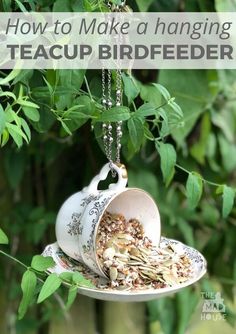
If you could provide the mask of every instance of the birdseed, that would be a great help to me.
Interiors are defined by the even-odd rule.
[[[192,270],[192,264],[190,258],[184,253],[179,254],[178,249],[175,249],[173,245],[169,245],[164,248],[159,248],[153,245],[152,241],[145,235],[142,224],[135,218],[128,220],[121,214],[117,214],[106,211],[102,218],[98,229],[97,240],[97,248],[96,250],[100,266],[108,278],[99,288],[109,289],[124,290],[158,289],[172,286],[183,283],[193,275]]]

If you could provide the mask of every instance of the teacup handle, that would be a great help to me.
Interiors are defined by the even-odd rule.
[[[99,182],[106,179],[110,171],[114,169],[117,173],[118,175],[118,179],[117,183],[110,184],[109,189],[113,191],[118,191],[123,189],[126,187],[128,179],[127,175],[127,171],[124,165],[120,164],[108,163],[104,165],[99,174],[93,178],[89,186],[84,188],[83,191],[86,192],[90,193],[94,193],[98,192],[98,186]]]

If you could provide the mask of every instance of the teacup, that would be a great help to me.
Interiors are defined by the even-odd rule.
[[[101,276],[106,277],[100,265],[96,252],[96,240],[99,223],[103,215],[106,210],[112,213],[119,213],[124,215],[126,219],[136,218],[141,222],[144,228],[145,235],[152,241],[154,245],[158,246],[160,241],[161,229],[159,210],[152,197],[146,192],[137,188],[130,188],[126,187],[128,179],[126,170],[124,165],[118,164],[108,164],[103,167],[98,175],[94,177],[89,186],[80,191],[68,198],[62,206],[58,214],[56,221],[56,237],[60,248],[70,257],[85,264],[96,273]],[[118,176],[118,182],[110,185],[107,190],[98,190],[98,186],[99,182],[106,179],[111,169],[115,170]]]

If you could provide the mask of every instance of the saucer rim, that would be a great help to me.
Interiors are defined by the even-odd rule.
[[[201,257],[202,266],[201,270],[194,274],[196,275],[183,283],[168,287],[156,289],[145,289],[132,291],[126,290],[121,291],[113,290],[106,290],[99,288],[78,287],[78,293],[85,295],[92,298],[107,300],[111,300],[112,295],[118,301],[120,296],[120,300],[131,297],[131,301],[144,297],[143,302],[147,297],[157,298],[163,295],[167,295],[176,293],[182,289],[189,286],[194,284],[202,278],[206,274],[207,270],[207,262],[205,258],[199,251],[192,247],[184,244],[183,242],[174,239],[163,237],[161,237],[160,242],[164,242],[165,241],[178,244],[188,249],[192,252],[196,253],[196,257]],[[50,246],[52,246],[54,257],[52,256],[56,264],[55,267],[48,269],[48,273],[52,273],[56,271],[52,268],[59,267],[58,268],[62,269],[62,267],[58,261],[58,256],[56,253],[56,249],[61,250],[57,242],[55,242],[50,244],[45,247],[44,251]],[[69,284],[62,282],[67,286],[69,286]],[[71,272],[65,269],[64,272]]]

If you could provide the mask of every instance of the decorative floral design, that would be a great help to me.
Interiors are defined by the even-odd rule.
[[[91,248],[89,245],[83,245],[82,248],[83,246],[83,250],[85,254],[89,253]]]
[[[78,270],[80,264],[81,263],[73,259],[67,255],[59,248],[56,252],[56,255],[58,260],[60,264],[64,269],[74,271]]]
[[[185,254],[192,260],[193,260],[200,265],[204,265],[203,259],[195,249],[185,246],[183,248]]]
[[[79,212],[74,212],[71,217],[71,221],[67,224],[68,228],[67,233],[73,236],[80,236],[83,232],[84,227],[81,222],[81,219],[87,206],[91,204],[92,208],[88,211],[88,215],[93,217],[91,223],[92,223],[90,236],[86,244],[82,245],[84,254],[88,259],[92,259],[92,252],[94,252],[94,243],[93,245],[94,237],[94,233],[98,222],[100,218],[102,213],[109,202],[113,195],[106,197],[103,191],[99,191],[97,195],[91,194],[85,197],[81,200]],[[95,270],[99,270],[95,263],[91,262],[91,267],[92,265]]]
[[[79,235],[81,234],[83,230],[83,225],[82,227],[80,221],[81,217],[81,213],[73,213],[71,218],[71,222],[66,225],[69,227],[68,232],[71,236],[76,235],[74,236]]]
[[[164,245],[177,246],[182,245],[182,249],[184,254],[188,256],[195,264],[198,268],[199,266],[199,270],[203,270],[204,267],[205,269],[206,264],[204,259],[200,253],[196,250],[195,249],[190,247],[183,244],[178,241],[162,237],[161,239],[160,246],[161,248],[163,244]]]
[[[83,227],[80,222],[83,211],[82,209],[80,213],[78,213],[74,212],[71,217],[71,222],[67,224],[68,228],[68,234],[71,234],[69,235],[74,236],[81,235],[83,231]],[[85,208],[85,206],[89,204],[93,201],[95,200],[97,201],[101,198],[102,194],[102,193],[97,194],[99,195],[95,195],[91,194],[88,196],[82,199],[81,202],[80,206],[83,208]]]
[[[80,206],[83,207],[84,207],[89,204],[93,201],[95,200],[99,200],[102,196],[102,193],[101,192],[97,195],[91,194],[83,199],[82,198]]]
[[[94,218],[92,220],[92,227],[89,239],[86,245],[83,245],[83,248],[86,256],[90,257],[91,256],[90,253],[92,249],[94,252],[94,247],[93,240],[95,229],[97,225],[98,221],[101,216],[101,214],[104,210],[106,206],[109,202],[113,195],[109,195],[111,196],[105,198],[101,201],[99,201],[100,197],[97,200],[94,204],[94,205],[89,211],[89,215],[92,216],[94,215]]]

